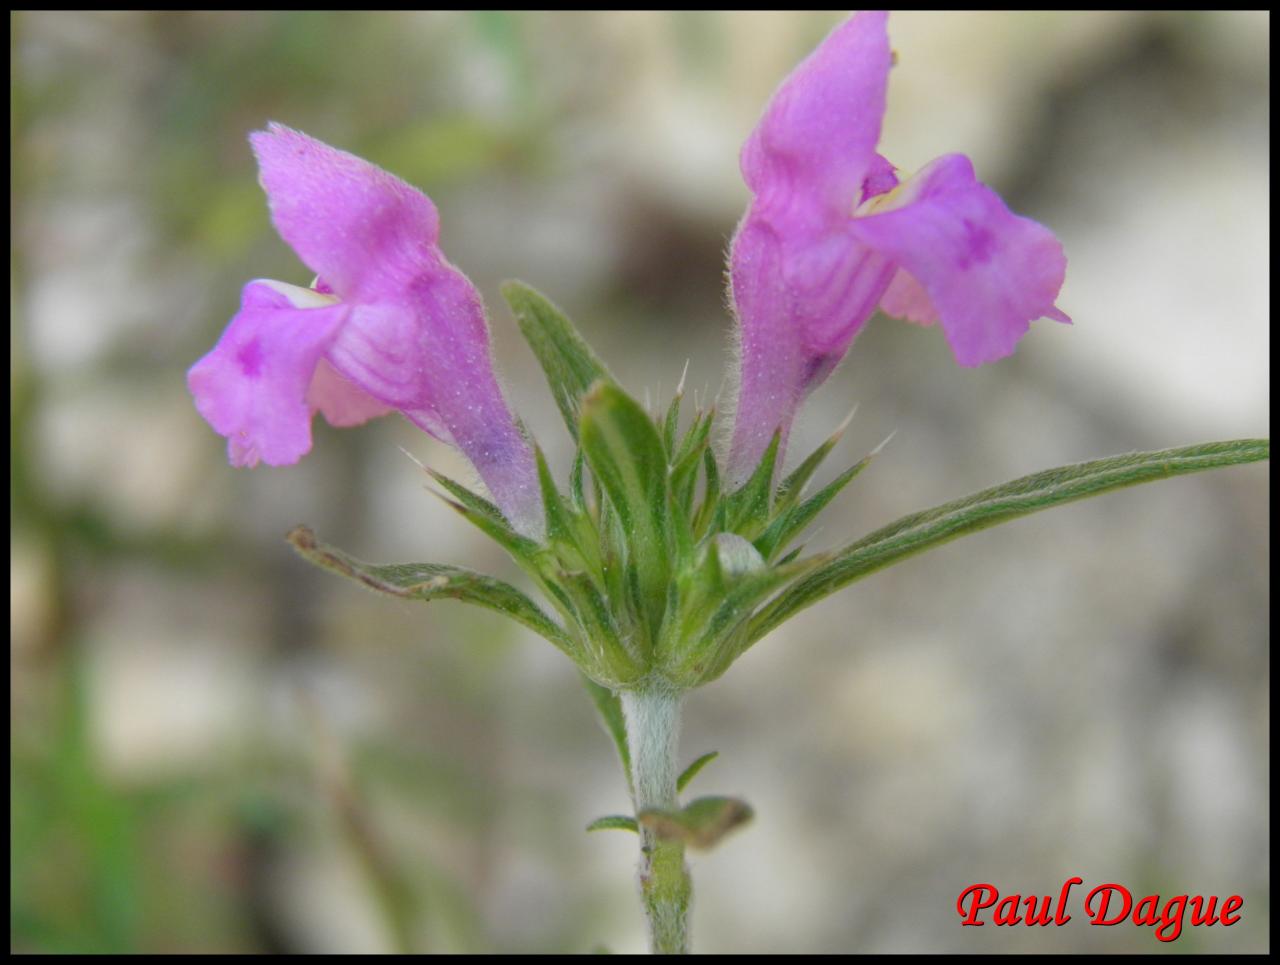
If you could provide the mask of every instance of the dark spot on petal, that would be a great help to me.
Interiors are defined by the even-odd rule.
[[[256,377],[260,372],[263,360],[261,347],[258,340],[254,339],[240,348],[236,355],[236,359],[245,375],[251,377]]]
[[[990,261],[996,251],[996,240],[992,232],[968,219],[962,221],[965,232],[965,250],[958,262],[959,270],[967,270],[975,264],[984,264]]]
[[[811,357],[806,361],[801,383],[805,391],[818,385],[829,376],[841,359],[841,354],[825,354]]]

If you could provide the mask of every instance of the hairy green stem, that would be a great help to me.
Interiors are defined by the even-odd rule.
[[[637,817],[647,810],[673,811],[677,809],[677,750],[681,695],[671,689],[652,688],[621,693],[620,699],[624,715],[630,757],[633,798]],[[679,841],[659,839],[642,821],[639,827],[641,854],[638,870],[638,882],[649,926],[651,951],[655,953],[685,953],[689,952],[688,917],[692,885],[684,859],[684,844]]]

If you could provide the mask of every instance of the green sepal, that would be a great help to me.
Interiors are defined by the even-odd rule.
[[[636,820],[661,840],[677,840],[690,847],[703,850],[713,847],[731,831],[743,825],[753,817],[753,810],[744,801],[726,797],[705,797],[696,799],[678,811],[651,809],[640,812]]]
[[[499,580],[464,568],[440,564],[420,563],[381,565],[368,564],[318,540],[310,529],[300,525],[288,534],[287,540],[305,559],[320,567],[353,580],[371,590],[405,599],[421,600],[454,599],[492,609],[518,622],[544,637],[576,661],[581,658],[576,643],[532,601],[517,589]]]
[[[714,453],[708,446],[703,452],[705,483],[703,499],[693,519],[693,534],[696,539],[701,539],[706,533],[720,504],[720,487],[719,472]]]
[[[635,818],[622,815],[611,815],[598,818],[590,823],[586,828],[587,833],[602,830],[625,830],[638,833],[638,826]]]
[[[721,674],[741,650],[747,622],[760,604],[790,582],[807,575],[827,561],[828,556],[815,556],[801,561],[769,567],[751,543],[734,533],[719,533],[703,546],[695,566],[682,572],[677,580],[680,604],[664,624],[657,655],[663,673],[678,686],[691,689]]]
[[[611,690],[582,675],[582,681],[600,716],[603,726],[612,739],[621,761],[628,786],[628,791],[631,792],[631,769],[629,747],[627,741],[625,720],[620,701],[616,694]]]
[[[500,545],[523,566],[529,568],[542,549],[537,542],[516,532],[496,506],[455,481],[432,469],[426,469],[431,478],[449,493],[452,499],[432,490],[446,504]]]
[[[802,543],[794,548],[789,552],[777,561],[776,565],[780,566],[790,563],[797,559],[807,544]]]
[[[590,667],[599,679],[618,685],[632,682],[644,674],[643,665],[624,643],[613,613],[594,581],[584,572],[559,570],[554,575],[554,585],[574,602],[573,612],[577,622],[582,627],[584,639],[583,648]]]
[[[426,473],[460,503],[469,509],[509,529],[510,525],[496,505],[480,496],[467,487],[455,481],[436,470],[429,467],[424,467]]]
[[[704,454],[708,449],[709,436],[714,417],[714,409],[705,414],[699,413],[681,443],[678,451],[673,458],[670,473],[670,485],[674,505],[683,516],[688,516],[697,477],[698,468],[703,462]]]
[[[856,406],[828,438],[779,484],[776,491],[775,514],[791,507],[798,501],[807,482],[840,440],[854,417]]]
[[[671,459],[672,467],[676,466],[692,458],[695,460],[701,458],[701,451],[705,448],[716,413],[714,407],[704,412],[699,410],[695,415],[694,420],[676,448]]]
[[[880,451],[879,447],[841,474],[834,480],[802,503],[780,511],[766,529],[755,541],[755,546],[765,559],[770,559],[786,547],[788,543],[807,527],[812,520],[863,470]]]
[[[628,611],[621,605],[628,599],[625,539],[617,515],[593,476],[592,485],[596,511],[595,522],[600,549],[600,566],[604,584],[604,591],[620,618],[625,616],[629,619],[635,616],[634,611]]]
[[[588,466],[603,488],[627,538],[628,589],[635,594],[652,639],[660,625],[666,600],[669,566],[667,461],[662,442],[655,426],[641,405],[612,383],[599,382],[583,400],[579,436]]]
[[[750,538],[755,536],[764,526],[769,516],[775,466],[782,433],[778,429],[773,435],[761,461],[749,479],[740,489],[725,497],[725,528]]]
[[[577,528],[569,510],[565,505],[552,477],[541,448],[535,446],[534,450],[539,484],[544,508],[548,541],[568,544],[576,549],[578,544],[577,535]]]
[[[587,514],[587,504],[584,492],[584,471],[585,463],[583,454],[580,448],[575,452],[575,455],[570,477],[570,495],[575,509],[582,514]]]
[[[690,764],[679,776],[677,780],[677,792],[683,791],[696,775],[708,764],[718,756],[718,751],[713,751],[702,755]]]
[[[737,534],[719,533],[709,539],[702,545],[696,557],[683,567],[671,584],[674,599],[670,604],[658,646],[658,657],[665,666],[678,653],[683,653],[696,644],[699,638],[698,630],[709,618],[717,605],[724,597],[730,580],[744,570],[744,554],[732,552],[732,543],[740,544],[756,561],[758,570],[764,568],[764,562],[752,545]],[[726,574],[726,561],[732,566],[732,574]]]
[[[779,595],[751,621],[748,645],[760,639],[792,615],[845,586],[890,565],[964,535],[1061,504],[1121,488],[1188,473],[1269,458],[1269,439],[1245,439],[1115,456],[1035,473],[933,508],[905,516],[834,553],[830,561]]]
[[[664,446],[668,454],[674,453],[681,404],[688,367],[687,360],[682,375],[670,403],[664,420],[662,433]]]
[[[689,687],[699,686],[723,674],[750,644],[748,629],[756,608],[787,584],[811,574],[829,562],[832,554],[820,554],[806,559],[756,570],[745,574],[730,585],[727,591],[712,597],[709,602],[718,604],[696,629],[690,627],[687,639],[692,645],[670,658],[667,671],[673,680]]]
[[[558,407],[573,438],[578,438],[581,403],[592,385],[601,380],[614,381],[612,376],[603,362],[594,353],[565,314],[539,292],[519,281],[507,281],[501,287],[501,291],[545,374]]]

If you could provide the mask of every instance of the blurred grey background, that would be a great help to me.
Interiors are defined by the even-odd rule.
[[[803,13],[101,13],[11,14],[11,946],[18,951],[574,951],[642,949],[632,836],[582,833],[594,817],[627,810],[625,780],[570,664],[544,643],[484,612],[380,600],[301,563],[281,538],[301,521],[363,559],[461,562],[520,582],[511,564],[430,496],[400,447],[449,473],[470,477],[460,458],[396,417],[347,432],[316,422],[314,451],[294,468],[236,471],[186,395],[184,371],[216,341],[249,278],[310,279],[270,226],[245,135],[273,118],[370,159],[429,192],[441,210],[444,250],[483,290],[509,396],[562,471],[571,450],[540,375],[497,292],[502,278],[522,277],[564,306],[630,389],[665,400],[690,358],[690,385],[707,399],[721,386],[730,323],[723,309],[723,253],[746,201],[736,154],[775,85],[839,18]],[[701,951],[1263,951],[1269,936],[1269,467],[1259,464],[1125,491],[974,536],[870,578],[805,613],[688,701],[681,756],[721,751],[693,790],[746,797],[758,818],[716,852],[694,857],[694,945]],[[1123,451],[1269,433],[1269,15],[1262,13],[894,14],[889,25],[896,53],[882,151],[907,172],[948,151],[964,151],[1015,210],[1053,227],[1071,260],[1060,304],[1077,324],[1037,323],[1012,359],[974,371],[955,367],[941,333],[876,318],[807,409],[791,452],[798,458],[859,402],[861,408],[825,479],[897,429],[892,445],[842,498],[810,545],[831,547],[912,511],[1036,469]],[[973,881],[1024,894],[1054,894],[1070,875],[1161,894],[1243,895],[1243,920],[1159,943],[1147,927],[960,928],[955,897]]]

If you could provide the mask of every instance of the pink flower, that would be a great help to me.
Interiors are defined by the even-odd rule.
[[[522,531],[535,536],[542,526],[534,458],[495,380],[483,303],[475,287],[440,253],[437,209],[424,194],[368,162],[280,125],[250,136],[277,231],[318,278],[312,289],[261,279],[245,285],[239,310],[212,351],[189,369],[188,384],[200,413],[228,442],[229,460],[238,466],[295,464],[311,447],[311,417],[318,410],[335,426],[353,426],[396,409],[436,438],[454,444],[470,459],[503,513]]]
[[[900,184],[893,166],[877,153],[891,58],[884,12],[861,12],[841,24],[779,87],[741,153],[741,170],[754,197],[732,243],[730,261],[731,291],[741,334],[738,406],[729,459],[729,483],[742,484],[759,461],[775,430],[786,434],[804,397],[831,373],[875,308],[923,325],[939,321],[959,365],[974,366],[1010,355],[1032,320],[1043,317],[1070,322],[1054,305],[1065,275],[1065,255],[1049,229],[1009,211],[997,194],[976,179],[971,162],[964,155],[943,155]]]

